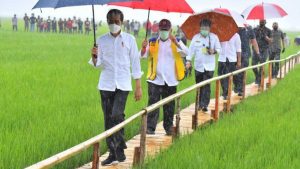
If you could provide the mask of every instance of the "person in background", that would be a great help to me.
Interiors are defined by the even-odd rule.
[[[187,45],[187,40],[184,34],[178,25],[177,24],[176,37],[176,38],[181,40],[186,47]],[[185,77],[191,76],[192,74],[192,66],[190,66],[188,70],[187,68],[185,72]],[[186,59],[186,56],[184,56],[183,59],[185,66],[187,61]]]
[[[85,34],[88,35],[89,35],[90,30],[90,26],[91,24],[88,17],[87,19],[86,17],[86,21],[84,22],[85,28]]]
[[[52,31],[53,33],[57,33],[57,24],[56,17],[54,17],[52,21],[52,25],[51,23],[52,27]]]
[[[273,24],[272,37],[272,41],[270,47],[270,55],[269,60],[280,60],[280,55],[285,52],[285,45],[284,36],[283,32],[279,29],[278,24],[279,23],[275,22]],[[272,78],[277,78],[279,69],[279,63],[277,62],[272,64]]]
[[[79,34],[83,34],[83,22],[80,17],[78,20],[78,32]]]
[[[92,57],[89,63],[96,67],[102,68],[98,86],[100,92],[102,109],[104,114],[105,130],[107,130],[115,126],[124,121],[125,116],[124,112],[129,92],[132,91],[132,82],[131,75],[135,81],[135,100],[138,101],[142,98],[142,92],[140,79],[143,73],[141,69],[139,53],[135,37],[129,34],[121,31],[122,23],[123,25],[124,15],[119,9],[111,9],[107,14],[107,20],[110,32],[99,37],[97,41],[98,48],[97,46],[92,49]],[[107,165],[113,164],[116,162],[123,162],[126,158],[124,151],[127,147],[125,142],[124,133],[124,128],[106,139],[107,144],[109,151],[109,157],[100,164]]]
[[[15,13],[14,16],[12,19],[12,25],[13,31],[18,31],[18,19]]]
[[[267,59],[269,55],[269,45],[271,44],[272,40],[272,33],[270,29],[266,27],[266,20],[260,20],[259,25],[258,27],[254,28],[254,31],[258,45],[259,49],[259,55],[254,51],[253,50],[252,65],[257,65],[257,64],[266,62]],[[258,86],[260,84],[261,80],[261,72],[262,68],[258,69],[259,68],[254,68],[253,71],[255,75],[255,82]]]
[[[238,34],[240,35],[241,41],[242,52],[241,55],[241,68],[244,68],[249,66],[249,59],[251,56],[251,52],[250,43],[253,47],[254,51],[258,56],[260,55],[258,45],[257,43],[255,34],[253,30],[250,26],[246,26],[244,27],[240,27],[239,30]],[[241,73],[235,76],[234,85],[234,89],[235,93],[238,93],[238,96],[243,96],[243,93],[246,91],[243,91],[243,85],[244,73]]]
[[[72,33],[73,23],[70,17],[67,22],[67,27],[69,35],[70,34]]]
[[[46,27],[47,32],[50,32],[51,24],[52,21],[51,20],[49,15],[48,18],[46,22],[47,26]]]
[[[38,17],[36,19],[36,28],[37,32],[40,32],[39,28],[40,28],[41,17],[38,15]]]
[[[185,69],[181,54],[181,52],[185,52],[187,55],[188,49],[171,34],[171,22],[166,19],[162,19],[159,23],[159,37],[154,37],[149,40],[149,46],[147,40],[144,41],[142,45],[141,56],[143,58],[148,58],[148,72],[147,76],[148,88],[148,105],[151,105],[158,102],[158,101],[176,93],[179,82],[184,79],[185,75]],[[163,106],[164,117],[163,118],[163,126],[167,135],[172,135],[173,119],[175,108],[175,101],[171,101],[171,102]],[[147,134],[155,134],[155,132],[159,116],[159,109],[158,109],[148,114],[147,119]],[[186,51],[182,50],[186,49]]]
[[[34,32],[36,21],[37,23],[37,20],[33,13],[32,12],[30,19],[30,32]]]
[[[139,35],[139,33],[140,25],[138,21],[135,21],[133,29],[134,33],[134,35],[137,39]]]
[[[74,15],[72,22],[73,34],[77,33],[78,31],[78,22],[75,16]]]
[[[151,29],[152,35],[150,36],[154,37],[158,37],[159,27],[159,23],[156,22],[158,21],[154,21]]]
[[[28,32],[29,30],[29,18],[25,12],[25,15],[23,19],[24,21],[25,27],[25,31]]]
[[[151,36],[152,23],[149,21],[151,20],[147,21],[144,23],[144,27],[149,37],[150,36]]]
[[[39,27],[39,32],[44,32],[44,22],[43,18],[40,18]]]
[[[289,35],[288,37],[286,33],[284,33],[284,39],[285,47],[289,47],[290,45],[290,40]]]
[[[133,33],[134,33],[134,23],[135,23],[133,19],[130,23],[130,32]]]
[[[63,33],[67,33],[67,20],[68,19],[64,18],[63,23]]]
[[[242,53],[241,45],[241,41],[240,37],[238,33],[235,33],[231,38],[229,41],[221,42],[221,51],[218,62],[218,74],[219,76],[227,74],[241,68],[241,51]],[[221,79],[221,85],[223,93],[222,94],[224,100],[227,100],[228,92],[229,77],[224,79]],[[236,77],[234,77],[234,82],[236,79]]]
[[[216,56],[221,50],[220,42],[218,36],[210,31],[212,23],[209,19],[204,19],[200,21],[200,33],[195,35],[192,39],[189,49],[189,53],[188,53],[186,65],[186,69],[190,69],[193,56],[195,58],[194,62],[195,72],[195,80],[197,84],[201,82],[212,78],[213,77],[216,65]],[[208,84],[200,88],[200,95],[199,104],[198,110],[201,110],[205,112],[208,111],[208,107],[210,100],[211,89],[210,84]]]
[[[59,33],[63,33],[64,25],[64,23],[61,17],[58,21],[58,23]]]

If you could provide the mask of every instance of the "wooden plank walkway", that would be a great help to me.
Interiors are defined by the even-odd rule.
[[[163,127],[162,122],[160,122],[157,127],[155,135],[146,135],[146,157],[154,156],[162,150],[168,148],[172,143],[172,136],[166,136]],[[134,148],[140,146],[140,135],[137,135],[127,142],[127,147],[128,147],[125,151],[126,157],[127,157],[126,161],[119,163],[115,165],[107,166],[102,166],[99,163],[99,168],[108,169],[127,169],[132,167],[133,162]],[[184,109],[180,110],[180,134],[183,135],[189,134],[193,132],[192,125],[192,117],[195,113],[195,104],[191,104],[191,105]],[[198,118],[198,125],[200,126],[207,123],[210,123],[213,119],[211,116],[211,110],[215,110],[215,99],[211,99],[208,109],[210,110],[206,113],[199,111],[198,113],[199,117]],[[246,90],[245,97],[247,97],[259,94],[258,85],[253,83],[246,86]],[[238,95],[232,92],[231,102],[232,106],[241,102],[241,97],[237,96]],[[92,169],[92,161],[89,163],[77,169]],[[223,106],[224,100],[220,96],[219,103],[219,110],[223,112]],[[108,152],[100,157],[100,162],[108,157]],[[265,78],[265,85],[264,89],[267,90],[267,86],[268,78]],[[276,85],[277,81],[276,79],[272,79],[272,86]],[[174,124],[175,122],[175,116],[174,118]],[[284,69],[284,67],[281,68]],[[266,72],[267,75],[267,71]]]

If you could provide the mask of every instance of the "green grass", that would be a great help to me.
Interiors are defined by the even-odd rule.
[[[178,140],[168,149],[155,158],[148,161],[143,167],[148,169],[165,168],[179,169],[183,168],[198,169],[198,168],[205,169],[277,169],[296,169],[300,168],[300,127],[299,122],[300,104],[300,88],[299,84],[300,80],[300,66],[298,65],[284,80],[280,81],[278,85],[270,90],[260,95],[249,98],[245,101],[235,107],[234,113],[226,115],[216,123],[207,127],[201,128],[191,135],[182,138]]]
[[[23,32],[22,22],[19,26],[19,32],[12,32],[9,20],[2,20],[2,26],[0,30],[0,117],[0,168],[23,168],[53,155],[82,142],[104,131],[103,118],[103,114],[100,105],[100,100],[99,93],[96,87],[98,82],[100,72],[86,63],[90,57],[90,49],[92,45],[92,35],[88,36],[80,35],[61,35],[55,34]],[[129,96],[126,108],[126,116],[129,117],[140,110],[147,105],[147,89],[145,74],[142,79],[143,89],[143,100],[135,104],[132,92]],[[73,168],[91,161],[92,151],[90,149],[61,164],[54,168]],[[129,139],[138,133],[140,121],[138,120],[126,127],[126,138]],[[194,84],[194,76],[182,81],[178,88],[178,91]],[[182,106],[185,107],[194,101],[195,95],[191,93],[182,98]],[[295,52],[299,49],[293,46],[287,50],[284,57]],[[107,31],[106,26],[98,30],[97,34],[100,35]],[[147,64],[143,59],[142,64],[143,70],[146,74]],[[103,141],[100,148],[102,152],[106,151],[106,147]],[[137,39],[139,47],[144,35]],[[253,79],[253,75],[249,76],[249,82]],[[295,36],[295,33],[290,36]]]

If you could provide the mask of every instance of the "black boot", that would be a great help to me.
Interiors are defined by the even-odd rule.
[[[117,160],[115,156],[116,155],[114,155],[111,153],[110,153],[107,159],[101,162],[102,167],[103,166],[112,164],[117,162]]]
[[[117,151],[117,155],[116,153],[117,159],[119,162],[124,162],[126,159],[125,152],[124,154],[124,149],[122,149],[118,148]]]

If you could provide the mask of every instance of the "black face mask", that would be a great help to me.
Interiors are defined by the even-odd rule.
[[[274,30],[278,30],[278,27],[276,26],[273,27]]]

